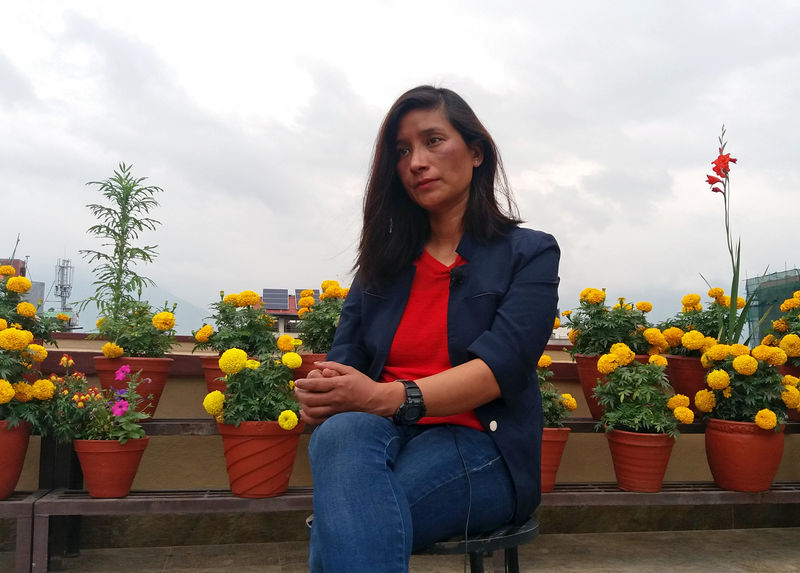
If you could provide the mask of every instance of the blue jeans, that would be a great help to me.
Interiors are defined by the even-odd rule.
[[[331,417],[315,430],[310,441],[309,452],[314,488],[314,520],[311,532],[309,567],[312,573],[407,572],[411,552],[451,536],[485,532],[511,520],[515,504],[514,488],[508,470],[491,438],[484,432],[461,426],[397,426],[389,419],[366,413],[348,412]]]

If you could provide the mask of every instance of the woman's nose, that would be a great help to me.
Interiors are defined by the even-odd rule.
[[[424,170],[428,165],[428,159],[426,150],[423,148],[416,148],[411,151],[410,163],[409,165],[412,171],[417,171]]]

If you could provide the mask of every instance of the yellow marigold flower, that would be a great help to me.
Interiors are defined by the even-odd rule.
[[[636,308],[642,312],[647,313],[651,311],[652,311],[653,307],[652,303],[645,301],[641,301],[636,303]]]
[[[221,413],[221,414],[214,416],[215,421],[220,424],[225,424],[224,413]]]
[[[0,379],[0,404],[4,404],[9,402],[13,399],[15,395],[15,391],[11,383],[4,379]]]
[[[732,392],[732,388],[729,386],[722,391],[723,396],[727,399],[731,397]]]
[[[703,353],[717,344],[717,340],[715,338],[711,337],[704,337],[704,339],[700,349]]]
[[[259,368],[261,363],[259,361],[251,359],[248,359],[245,364],[246,369],[256,370]]]
[[[705,342],[705,336],[700,332],[696,330],[691,330],[683,335],[681,339],[681,344],[686,348],[690,350],[698,350],[702,347]]]
[[[659,347],[667,348],[669,344],[666,339],[662,332],[657,328],[648,328],[643,331],[643,335],[646,341],[652,345]]]
[[[572,313],[572,310],[566,310],[561,313],[562,316],[569,318]]]
[[[286,352],[294,350],[293,337],[287,334],[283,334],[277,338],[277,348],[283,352]]]
[[[669,409],[674,410],[679,407],[689,407],[690,403],[689,397],[681,394],[676,394],[668,400],[667,405]]]
[[[787,332],[789,329],[789,324],[785,319],[781,318],[772,322],[772,328],[777,332]]]
[[[239,307],[238,301],[239,297],[238,293],[230,293],[226,295],[225,295],[223,299],[223,303],[231,304],[231,305]]]
[[[709,387],[714,390],[722,390],[730,385],[730,375],[724,370],[717,369],[709,372],[706,377],[706,381]]]
[[[104,356],[108,358],[118,358],[124,354],[124,349],[117,345],[112,342],[107,342],[102,346],[101,350]]]
[[[577,407],[577,402],[575,398],[571,394],[567,393],[563,393],[561,396],[561,402],[564,407],[569,411],[574,411]]]
[[[332,286],[339,286],[339,285],[338,281],[332,280],[326,280],[321,283],[321,291],[323,292],[327,290]]]
[[[25,293],[29,291],[32,285],[31,281],[27,277],[19,276],[15,276],[8,279],[6,283],[6,290],[14,292],[20,294]]]
[[[294,380],[290,379],[288,382],[288,387],[290,390],[294,390],[295,384],[294,385]]]
[[[713,287],[715,288],[711,288],[708,292],[708,296],[714,299],[718,299],[724,295],[724,291],[723,289],[718,287]]]
[[[259,303],[261,299],[259,295],[255,292],[251,290],[244,290],[239,293],[236,306],[241,307],[251,306],[255,306]]]
[[[561,323],[559,317],[555,317],[554,322],[553,329],[556,329],[560,327],[561,325]]]
[[[234,374],[240,372],[245,366],[248,359],[247,353],[243,350],[238,348],[232,348],[227,350],[220,356],[218,364],[220,369],[227,374]]]
[[[195,334],[195,341],[202,343],[208,342],[211,336],[214,332],[213,327],[205,323]]]
[[[14,267],[10,265],[0,265],[0,275],[5,276],[13,276],[17,273]]]
[[[55,392],[55,386],[51,380],[47,379],[37,379],[32,386],[33,397],[42,401],[51,399]]]
[[[729,308],[731,303],[731,299],[729,295],[725,295],[716,300],[720,305],[726,308]]]
[[[668,343],[669,347],[678,347],[681,343],[681,339],[684,334],[684,331],[677,327],[670,327],[665,329],[662,333]]]
[[[793,298],[786,299],[780,306],[781,312],[785,312],[796,309],[796,308],[800,307],[800,298],[791,297]]]
[[[681,423],[685,424],[689,424],[694,422],[694,413],[687,407],[680,406],[675,408],[673,412],[674,417]]]
[[[582,291],[580,295],[580,300],[593,304],[599,304],[605,301],[606,294],[604,291],[593,288],[587,288]]]
[[[650,355],[649,362],[650,364],[654,364],[658,366],[665,367],[667,366],[667,360],[665,357],[658,354]]]
[[[800,336],[792,333],[784,336],[780,341],[779,348],[785,352],[788,357],[796,357],[800,356]],[[799,298],[794,300],[800,300]]]
[[[46,349],[42,346],[37,344],[29,344],[26,349],[26,353],[31,356],[31,359],[36,362],[43,362],[47,357],[48,353]]]
[[[610,348],[610,353],[616,355],[621,365],[626,365],[633,361],[635,357],[635,353],[624,343],[616,343]]]
[[[730,346],[730,355],[736,357],[736,356],[749,355],[750,351],[749,347],[745,345],[736,343]]]
[[[682,297],[681,302],[684,307],[693,307],[699,303],[700,303],[701,298],[699,294],[690,293]]]
[[[800,299],[800,290],[793,292],[793,298],[797,298]]]
[[[701,356],[701,365],[705,368],[707,369],[713,367],[715,363],[708,355],[708,354],[704,352]]]
[[[288,410],[283,410],[279,416],[278,421],[279,426],[283,429],[288,431],[293,429],[297,426],[298,422],[298,418],[295,412]]]
[[[15,399],[20,402],[29,402],[33,397],[33,387],[29,384],[25,382],[19,382],[12,385],[14,389],[15,393]]]
[[[743,309],[746,304],[746,300],[742,297],[737,297],[737,303],[736,305],[737,309]]]
[[[163,311],[155,314],[152,319],[152,323],[154,327],[160,331],[164,331],[172,329],[175,325],[175,318],[172,312]]]
[[[303,316],[307,313],[311,311],[311,309],[309,308],[299,308],[298,311],[298,316],[299,318]]]
[[[796,386],[792,385],[785,385],[782,393],[781,394],[781,398],[786,406],[791,409],[799,408],[797,407],[800,406],[800,391]]]
[[[301,297],[297,304],[301,308],[308,308],[314,305],[315,304],[315,300],[313,296],[309,296],[311,297]]]
[[[300,297],[313,297],[314,293],[313,289],[305,289],[300,292]]]
[[[8,326],[7,321],[4,319],[0,318],[0,331],[5,330]]]
[[[715,344],[709,348],[706,352],[711,360],[717,361],[721,361],[726,359],[730,355],[731,349],[730,345],[722,344]]]
[[[732,363],[733,367],[739,374],[748,375],[754,374],[758,368],[758,361],[751,356],[743,356],[735,357]]]
[[[549,355],[545,354],[544,354],[539,358],[537,366],[539,368],[548,368],[550,367],[552,363],[552,359]]]
[[[33,339],[33,335],[30,331],[22,330],[15,328],[7,328],[7,329],[0,331],[0,348],[13,351],[22,351],[30,344]]]
[[[767,363],[773,366],[780,366],[786,363],[788,359],[787,355],[781,348],[777,347],[771,347],[771,352],[767,359]]]
[[[579,331],[575,329],[571,329],[568,333],[568,338],[573,345],[576,344],[577,339],[579,335]]]
[[[57,319],[62,321],[65,322],[69,322],[70,320],[70,316],[64,313],[58,313],[56,316]]]
[[[800,378],[788,374],[783,376],[782,380],[782,384],[785,385],[790,385],[797,386],[800,382]]]
[[[302,346],[302,341],[301,339],[293,338],[292,343],[294,347],[297,347]]]
[[[615,354],[604,354],[598,359],[597,366],[598,372],[604,375],[609,374],[615,370],[621,365],[619,359],[619,357]]]
[[[295,352],[287,352],[282,355],[281,361],[284,365],[293,370],[299,367],[302,363],[302,357]]]
[[[754,420],[756,424],[761,428],[767,430],[774,429],[777,424],[777,417],[775,413],[771,410],[765,408],[758,411],[756,415]]]
[[[207,394],[203,401],[203,406],[207,413],[212,416],[218,416],[223,413],[225,398],[224,394],[217,390],[215,390]]]
[[[697,392],[694,399],[696,408],[702,412],[711,412],[716,404],[716,397],[712,391],[703,389]]]
[[[96,324],[96,328],[99,329],[105,318],[101,317],[97,319]]]
[[[33,318],[36,314],[36,307],[32,304],[28,302],[20,302],[16,307],[16,312],[21,316],[28,318]]]

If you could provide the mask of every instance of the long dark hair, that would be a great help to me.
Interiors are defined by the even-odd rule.
[[[474,169],[468,202],[463,222],[464,230],[478,240],[487,241],[506,232],[513,226],[521,222],[515,203],[509,192],[507,180],[499,153],[491,136],[464,99],[451,90],[424,85],[411,89],[398,98],[387,114],[378,133],[363,205],[363,222],[358,255],[354,268],[365,283],[374,287],[383,286],[401,269],[410,264],[420,252],[430,233],[428,213],[410,199],[397,174],[397,161],[396,140],[399,121],[410,111],[416,109],[441,109],[450,123],[461,135],[467,146],[479,145],[483,155],[482,164]],[[501,208],[497,199],[498,193],[506,204]]]

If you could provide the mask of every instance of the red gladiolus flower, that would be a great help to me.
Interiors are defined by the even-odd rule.
[[[711,189],[712,192],[721,193],[723,193],[724,192],[720,189],[716,187],[715,187]]]
[[[722,179],[719,178],[711,175],[707,175],[707,183],[711,185],[717,184],[718,183],[722,183]]]
[[[730,169],[729,162],[736,163],[736,159],[730,157],[730,154],[720,154],[717,159],[712,162],[712,165],[714,165],[713,171],[721,177],[726,177]]]

